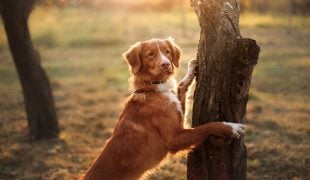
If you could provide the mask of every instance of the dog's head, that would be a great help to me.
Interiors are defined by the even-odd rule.
[[[173,38],[169,38],[165,39],[152,39],[142,42],[137,42],[126,52],[123,55],[129,66],[131,72],[134,76],[138,76],[144,80],[150,81],[155,80],[159,80],[164,81],[168,79],[174,72],[174,68],[179,66],[179,62],[181,53],[181,49],[175,44]]]

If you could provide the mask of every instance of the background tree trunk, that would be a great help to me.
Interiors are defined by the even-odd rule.
[[[10,48],[18,74],[22,87],[29,128],[31,136],[38,139],[57,137],[59,132],[58,123],[49,80],[44,70],[40,64],[40,57],[38,51],[35,50],[32,43],[27,23],[29,15],[35,2],[34,0],[1,0],[0,5],[0,11],[4,24]]]
[[[197,55],[198,65],[197,83],[194,95],[194,99],[192,123],[193,127],[214,121],[227,121],[232,122],[245,123],[246,106],[248,99],[248,95],[252,72],[254,67],[257,62],[258,56],[260,50],[255,41],[251,39],[245,39],[241,37],[239,30],[239,15],[240,11],[239,4],[239,0],[190,0],[196,12],[201,29],[201,33]],[[197,148],[188,155],[188,171],[187,175],[189,180],[201,180],[234,179],[238,180],[242,179],[246,179],[246,161],[247,153],[243,137],[239,140],[234,140],[229,145],[222,147],[218,147],[214,142],[220,140],[213,136],[208,139],[203,145]],[[223,143],[226,140],[220,139]]]

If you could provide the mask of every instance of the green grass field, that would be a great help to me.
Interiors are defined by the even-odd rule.
[[[130,93],[127,89],[127,84],[129,73],[125,61],[121,59],[121,54],[126,51],[130,44],[153,37],[165,38],[171,35],[183,49],[182,66],[177,75],[178,80],[184,74],[187,61],[191,58],[195,58],[199,34],[199,27],[194,12],[188,12],[186,16],[187,22],[187,31],[186,36],[182,36],[182,32],[179,12],[175,11],[167,12],[154,12],[150,11],[138,12],[77,8],[55,9],[47,9],[37,8],[33,12],[29,23],[34,43],[40,51],[43,65],[51,80],[57,108],[61,131],[59,140],[44,141],[31,141],[27,134],[26,116],[24,110],[22,94],[14,65],[8,49],[2,23],[0,25],[0,179],[74,179],[86,169],[101,150],[105,142],[110,136],[121,112],[124,100]],[[310,175],[310,43],[310,17],[294,17],[289,27],[287,17],[267,15],[243,14],[240,20],[240,28],[244,37],[256,39],[261,48],[259,61],[254,71],[247,110],[247,123],[246,142],[248,149],[248,179],[308,179]],[[144,178],[153,179],[177,180],[186,179],[186,153],[167,158],[163,165]]]

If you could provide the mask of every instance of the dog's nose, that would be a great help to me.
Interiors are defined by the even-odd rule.
[[[170,65],[170,63],[168,62],[163,62],[162,64],[161,62],[161,67],[164,68],[168,68]]]

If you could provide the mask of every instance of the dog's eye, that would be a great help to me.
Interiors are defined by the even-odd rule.
[[[153,52],[149,52],[148,55],[150,57],[154,57],[155,55],[155,53]]]
[[[170,54],[170,50],[167,49],[166,52],[166,54]]]

